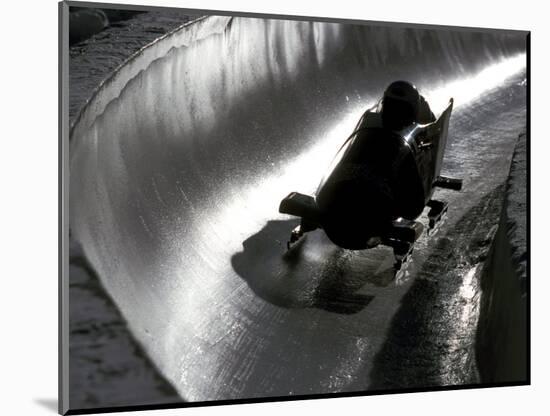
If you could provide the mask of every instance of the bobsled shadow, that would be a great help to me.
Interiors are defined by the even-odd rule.
[[[300,309],[305,308],[316,308],[339,314],[352,314],[363,311],[375,296],[360,293],[362,288],[368,283],[378,286],[389,284],[393,277],[391,268],[374,273],[380,266],[378,259],[371,261],[371,271],[362,267],[366,261],[364,256],[359,256],[355,253],[335,246],[320,230],[310,233],[287,252],[286,244],[290,231],[298,224],[297,220],[278,220],[268,222],[261,230],[244,241],[242,251],[232,256],[231,261],[234,270],[248,285],[254,293],[266,301],[279,307]]]

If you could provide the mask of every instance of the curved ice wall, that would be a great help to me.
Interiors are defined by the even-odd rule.
[[[338,316],[308,308],[307,287],[292,291],[296,281],[289,280],[280,301],[267,302],[255,294],[233,268],[232,257],[242,249],[242,243],[267,225],[267,221],[284,218],[277,214],[278,201],[290,191],[312,192],[338,145],[350,131],[359,114],[376,100],[390,81],[403,78],[414,82],[421,91],[435,90],[525,50],[524,37],[500,32],[459,31],[244,18],[210,17],[184,27],[143,49],[101,85],[75,122],[71,134],[70,179],[70,228],[138,338],[161,370],[187,400],[203,400],[348,390],[346,374],[353,373],[356,364],[344,357],[358,357],[366,346],[338,325]],[[331,248],[323,243],[308,257],[308,267],[313,271]],[[289,266],[258,254],[258,270],[273,271]],[[283,244],[273,239],[273,250],[283,253]]]

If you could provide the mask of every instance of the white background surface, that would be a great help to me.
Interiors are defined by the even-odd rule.
[[[2,397],[0,413],[10,415],[54,415],[53,407],[57,397],[57,307],[58,251],[57,102],[57,0],[28,0],[5,2],[2,7],[1,85],[0,178],[1,188],[0,219],[1,269],[0,315],[2,332],[0,360]],[[548,115],[549,35],[548,10],[542,1],[507,2],[461,0],[454,3],[439,1],[400,1],[386,2],[339,0],[331,3],[311,0],[279,0],[261,3],[250,0],[147,0],[123,1],[117,3],[154,5],[358,19],[532,30],[532,161],[531,165],[532,185],[532,386],[503,388],[274,403],[126,413],[149,415],[230,415],[328,413],[454,415],[486,413],[501,415],[546,414],[549,408],[548,357],[548,307],[549,277],[544,268],[547,255],[543,250],[550,246],[544,236],[550,232],[547,219],[549,186],[546,156],[549,152],[550,136],[544,127],[550,119]]]

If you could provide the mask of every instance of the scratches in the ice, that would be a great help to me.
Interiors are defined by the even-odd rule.
[[[147,224],[147,223],[142,215],[139,215],[139,218],[141,222],[144,229],[151,239],[154,239],[154,236],[151,230]]]

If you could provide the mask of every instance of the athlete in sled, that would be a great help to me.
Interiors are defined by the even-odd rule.
[[[432,195],[436,187],[460,190],[463,181],[440,176],[453,100],[436,120],[427,103],[412,84],[404,81],[396,81],[388,87],[378,105],[364,113],[353,132],[341,147],[316,192],[314,197],[293,192],[283,199],[279,208],[279,212],[301,217],[301,223],[291,233],[288,249],[307,232],[320,228],[324,230],[331,241],[342,248],[360,250],[371,248],[381,244],[393,247],[397,272],[410,256],[415,242],[422,233],[423,225],[415,219],[420,216],[426,205],[430,208],[429,215],[428,233],[436,229],[447,210],[447,202],[433,200]]]

